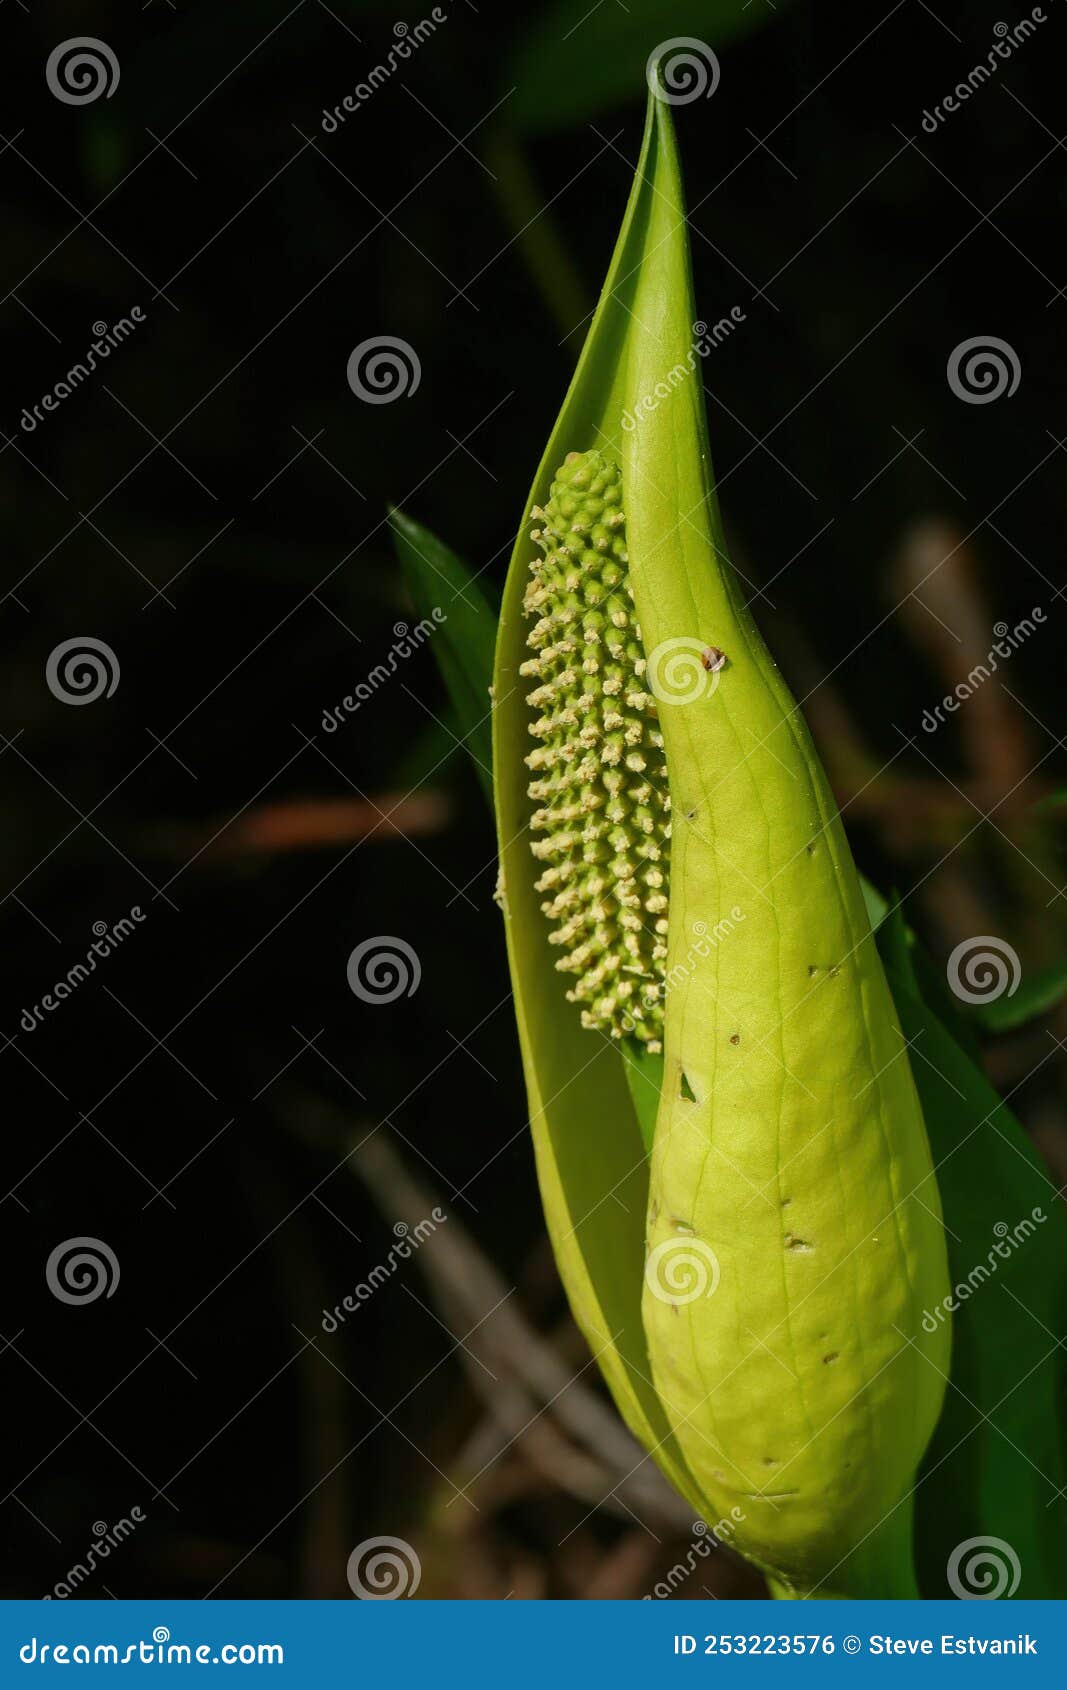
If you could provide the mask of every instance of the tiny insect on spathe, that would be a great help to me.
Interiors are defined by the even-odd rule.
[[[726,654],[720,648],[708,646],[702,650],[701,659],[706,671],[714,673],[723,669],[728,660]]]

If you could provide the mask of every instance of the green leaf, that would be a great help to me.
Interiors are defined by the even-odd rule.
[[[656,47],[687,37],[697,71],[708,79],[712,63],[709,53],[770,21],[785,2],[772,9],[762,0],[677,0],[666,6],[662,0],[626,0],[625,6],[606,0],[600,5],[590,5],[589,0],[554,0],[523,28],[505,74],[505,86],[517,90],[508,106],[509,120],[527,133],[546,132],[580,123],[632,97],[644,85],[647,60]],[[688,81],[679,90],[689,92]]]
[[[431,643],[458,721],[460,736],[476,767],[487,799],[492,804],[491,688],[497,615],[469,567],[434,534],[398,509],[391,508],[389,518],[398,556],[411,594],[420,616],[438,623]]]
[[[638,1040],[626,1040],[623,1051],[626,1078],[646,1155],[651,1153],[664,1078],[664,1058],[662,1054],[652,1054]]]
[[[951,1376],[942,1416],[921,1468],[916,1495],[916,1542],[923,1594],[929,1598],[959,1594],[947,1584],[946,1567],[955,1548],[973,1537],[999,1538],[1009,1544],[1021,1567],[1017,1597],[1061,1597],[1067,1594],[1067,1572],[1062,1551],[1067,1505],[1056,1493],[1065,1483],[1062,1423],[1065,1360],[1062,1340],[1067,1303],[1067,1223],[1056,1187],[1012,1114],[922,996],[913,963],[915,948],[898,910],[892,910],[878,929],[877,938],[910,1052],[934,1156],[946,1227],[954,1301]]]

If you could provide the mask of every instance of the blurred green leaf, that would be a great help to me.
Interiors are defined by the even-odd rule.
[[[582,122],[615,105],[634,98],[644,87],[646,63],[654,48],[673,41],[692,50],[694,75],[715,81],[714,50],[754,30],[781,11],[784,0],[772,7],[767,0],[681,0],[664,6],[663,0],[603,0],[596,6],[587,0],[553,0],[522,31],[506,69],[505,86],[516,90],[506,109],[510,124],[527,133],[548,132]],[[679,92],[688,92],[694,84],[688,79],[677,82]]]
[[[434,534],[396,508],[390,508],[389,520],[404,576],[420,617],[440,621],[431,643],[458,721],[458,733],[475,764],[488,800],[492,804],[491,682],[492,678],[497,614],[471,570]]]
[[[913,964],[914,948],[898,908],[879,925],[877,939],[904,1031],[929,1133],[944,1214],[954,1299],[951,1377],[941,1419],[922,1466],[916,1494],[916,1550],[923,1596],[935,1598],[958,1594],[947,1581],[948,1560],[957,1546],[974,1537],[1005,1541],[1020,1565],[1017,1597],[1048,1598],[1067,1594],[1062,1544],[1067,1515],[1063,1442],[1061,1427],[1064,1377],[1062,1336],[1067,1305],[1067,1221],[1055,1186],[1013,1115],[923,998]],[[1011,1557],[999,1556],[1011,1582]]]

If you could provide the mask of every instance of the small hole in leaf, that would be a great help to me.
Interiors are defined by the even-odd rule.
[[[828,1365],[834,1363],[839,1357],[839,1352],[833,1351],[823,1356],[822,1361],[823,1365]]]
[[[785,1235],[784,1242],[785,1248],[793,1253],[812,1253],[814,1247],[811,1243],[789,1233]]]
[[[680,1073],[679,1095],[683,1100],[696,1102],[696,1097],[684,1071]]]
[[[731,1035],[729,1041],[734,1047],[740,1044],[740,1035],[737,1033]]]

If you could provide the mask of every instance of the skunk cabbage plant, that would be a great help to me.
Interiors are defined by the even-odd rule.
[[[729,1520],[731,1542],[764,1571],[778,1596],[914,1595],[911,1487],[941,1406],[949,1365],[950,1327],[922,1322],[949,1287],[940,1199],[909,1058],[841,823],[805,724],[759,634],[724,546],[709,454],[682,185],[668,105],[654,76],[641,158],[609,274],[569,391],[532,488],[501,608],[494,680],[493,733],[502,902],[540,1185],[552,1242],[572,1308],[625,1419],[655,1461],[708,1521]]]
[[[526,503],[500,614],[495,669],[485,579],[405,513],[392,511],[394,537],[414,599],[427,615],[446,589],[452,606],[434,646],[467,750],[497,813],[505,926],[543,1205],[569,1300],[628,1425],[691,1506],[762,1569],[776,1596],[899,1596],[922,1595],[1066,1596],[1067,1473],[1062,1431],[1067,1283],[1067,1222],[1054,1180],[980,1069],[980,1012],[968,1013],[902,918],[854,869],[829,790],[802,720],[756,630],[723,543],[707,447],[700,363],[721,334],[695,320],[683,199],[669,112],[654,74],[643,148],[621,235],[575,377]],[[1040,974],[1010,999],[1013,1025],[1054,1001]]]

